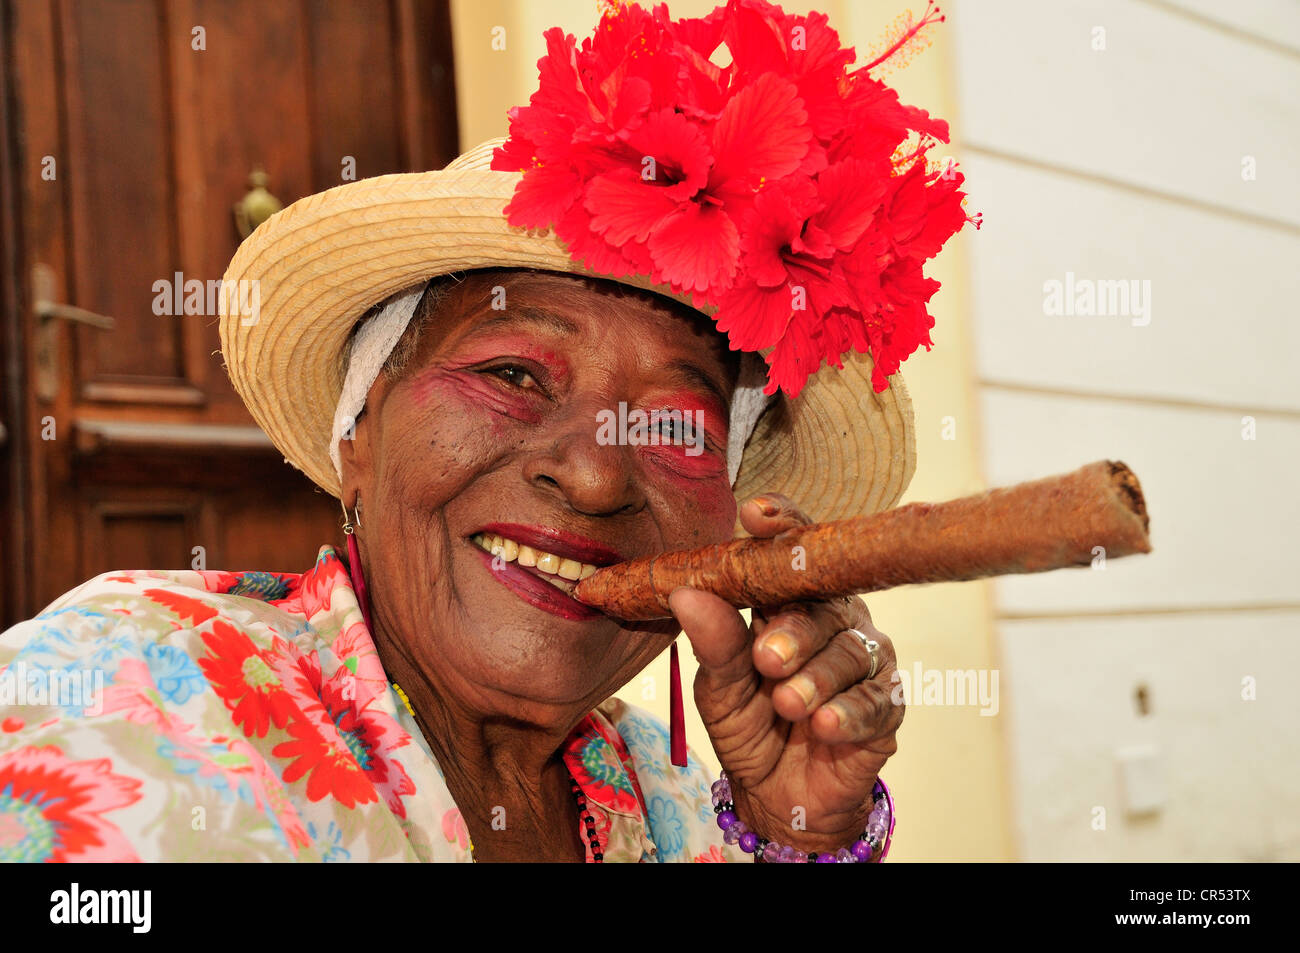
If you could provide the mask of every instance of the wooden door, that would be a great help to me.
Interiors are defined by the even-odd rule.
[[[5,370],[1,443],[5,546],[0,628],[36,613],[54,598],[95,574],[117,568],[307,569],[321,544],[341,542],[339,505],[284,462],[245,411],[221,368],[215,298],[199,302],[198,313],[174,313],[175,286],[219,279],[241,238],[233,208],[249,191],[252,170],[264,169],[268,190],[283,204],[354,178],[441,167],[458,152],[447,0],[2,0],[4,75],[0,252],[1,359]]]

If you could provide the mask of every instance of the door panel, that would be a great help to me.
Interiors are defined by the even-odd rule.
[[[130,399],[112,383],[181,387],[186,384],[180,344],[184,330],[181,325],[157,320],[141,291],[175,266],[177,238],[162,27],[151,0],[121,0],[110,5],[62,0],[58,8],[64,67],[62,78],[66,152],[58,182],[64,183],[71,238],[71,268],[65,274],[68,302],[114,318],[118,326],[113,333],[76,327],[71,375],[86,396],[86,388],[100,400]]]
[[[0,349],[8,368],[1,445],[7,513],[0,627],[29,616],[91,575],[117,568],[216,568],[297,571],[308,567],[321,543],[342,543],[338,504],[289,467],[246,413],[221,368],[215,296],[186,297],[193,284],[218,281],[241,239],[234,212],[256,168],[265,172],[268,190],[284,204],[354,178],[443,167],[457,152],[449,14],[445,0],[0,0],[4,7],[4,189],[0,191],[4,326]],[[110,317],[111,331],[70,319],[37,317],[32,275],[37,267],[48,269],[48,301]],[[41,359],[58,379],[44,395],[35,386]]]

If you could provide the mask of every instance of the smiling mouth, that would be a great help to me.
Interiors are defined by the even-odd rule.
[[[612,545],[569,530],[551,526],[500,521],[483,525],[465,539],[495,580],[513,591],[515,595],[533,607],[565,619],[583,621],[607,618],[602,612],[579,601],[573,594],[579,580],[590,576],[598,569],[624,561],[627,557]]]
[[[480,548],[507,563],[511,563],[528,570],[534,575],[548,582],[566,594],[571,594],[577,581],[593,574],[599,567],[594,564],[582,562],[538,549],[497,534],[480,533],[471,537],[472,542]]]

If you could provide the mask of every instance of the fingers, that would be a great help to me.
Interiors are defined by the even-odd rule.
[[[797,507],[789,498],[777,493],[766,493],[745,502],[739,510],[740,522],[745,531],[758,538],[768,538],[793,527],[810,524],[812,520]]]
[[[791,604],[768,616],[762,625],[755,625],[753,664],[767,678],[782,679],[796,672],[822,650],[837,633],[851,627],[867,631],[863,626],[870,625],[869,618],[859,613],[853,603],[845,600],[836,600],[832,602]]]
[[[904,718],[905,708],[900,694],[895,697],[888,682],[882,683],[879,674],[876,679],[859,683],[834,698],[815,713],[811,723],[815,735],[822,741],[828,743],[849,743],[869,745],[876,741],[875,750],[886,758],[897,751],[896,733]],[[894,670],[891,666],[889,670],[890,677]]]
[[[717,596],[681,587],[669,596],[669,605],[695,651],[703,681],[697,677],[697,704],[702,696],[723,705],[744,701],[757,690],[759,674],[778,682],[769,699],[776,714],[788,721],[808,720],[812,731],[822,742],[868,742],[878,738],[883,748],[893,744],[893,734],[902,720],[903,706],[892,701],[889,680],[896,669],[893,643],[875,628],[865,604],[859,596],[752,610],[752,628],[747,628],[739,611]],[[767,538],[812,521],[788,498],[778,493],[767,493],[745,502],[740,509],[741,526],[754,537]],[[872,660],[859,638],[844,631],[854,627],[879,643],[879,664],[873,680],[865,680]]]
[[[778,714],[790,721],[800,721],[809,716],[821,706],[853,684],[865,678],[870,664],[870,658],[856,638],[850,634],[842,632],[830,639],[824,647],[790,677],[780,683],[773,691],[772,702]]]
[[[808,525],[813,521],[791,499],[779,493],[769,492],[749,499],[740,507],[739,514],[741,525],[751,536],[758,538],[769,538],[787,530],[804,525]],[[751,610],[752,630],[755,637],[761,636],[771,620],[772,607],[764,608],[757,607]],[[812,647],[813,652],[820,649],[826,639],[821,639]],[[865,604],[856,597],[851,597],[866,613]],[[783,673],[778,670],[764,673],[778,678]],[[763,665],[756,654],[756,664],[764,671]],[[865,615],[869,623],[870,617]],[[779,658],[779,654],[771,658]]]
[[[771,701],[778,714],[792,722],[812,717],[811,728],[825,742],[865,741],[880,734],[888,734],[901,722],[903,707],[892,698],[890,680],[897,666],[892,642],[872,626],[858,629],[879,643],[877,672],[871,680],[865,679],[871,667],[871,656],[857,637],[846,631],[839,632],[812,659],[774,689]]]
[[[752,663],[750,657],[750,635],[740,612],[724,600],[713,594],[680,586],[669,595],[669,607],[690,642],[700,668],[712,678],[724,684],[752,676]]]

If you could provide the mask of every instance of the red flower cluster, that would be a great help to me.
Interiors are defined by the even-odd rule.
[[[347,807],[374,802],[382,796],[395,815],[407,817],[402,798],[416,791],[402,764],[391,756],[395,750],[409,744],[410,736],[375,703],[375,698],[347,664],[340,665],[331,679],[324,679],[317,652],[305,656],[295,643],[274,636],[271,649],[260,649],[245,632],[217,618],[202,639],[208,651],[199,661],[200,668],[247,737],[265,738],[273,725],[289,736],[274,747],[271,755],[292,761],[284,770],[283,779],[288,784],[307,777],[306,795],[313,802],[332,797]]]
[[[896,92],[868,74],[938,16],[933,7],[877,60],[850,72],[854,49],[844,49],[822,13],[794,16],[763,0],[730,0],[703,18],[671,20],[665,3],[648,12],[634,3],[606,10],[594,35],[581,45],[557,28],[546,31],[547,55],[539,61],[540,83],[528,106],[510,110],[510,137],[493,155],[492,169],[524,172],[505,214],[512,226],[553,228],[578,263],[612,277],[643,274],[715,312],[714,319],[734,350],[767,351],[769,395],[779,387],[793,398],[824,361],[838,367],[849,349],[873,353],[876,392],[921,343],[929,347],[933,322],[926,305],[939,283],[923,276],[922,267],[969,219],[962,206],[962,175],[950,169],[927,171],[926,152],[938,141],[948,142],[947,123],[900,102]],[[718,67],[710,59],[722,43],[731,55],[730,65]]]

